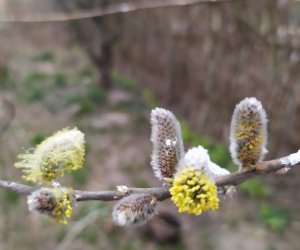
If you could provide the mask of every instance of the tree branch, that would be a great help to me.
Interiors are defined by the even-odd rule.
[[[285,157],[268,161],[264,161],[256,164],[253,168],[253,170],[242,172],[233,173],[228,175],[217,178],[216,183],[218,187],[232,186],[236,186],[251,178],[271,173],[275,173],[279,171],[284,173],[290,169],[300,163],[300,149],[298,152],[289,155]],[[169,187],[145,188],[137,188],[133,187],[129,188],[125,187],[125,191],[93,191],[75,190],[75,197],[77,201],[85,201],[94,200],[111,201],[118,200],[130,194],[137,193],[145,193],[154,195],[160,202],[169,198],[170,198]],[[0,187],[8,190],[13,191],[21,195],[27,195],[40,187],[26,185],[14,182],[0,180]]]
[[[0,188],[3,188],[17,193],[21,195],[25,195],[29,194],[35,190],[39,188],[37,187],[31,186],[18,183],[9,181],[0,180]]]
[[[161,8],[185,6],[199,4],[211,4],[226,3],[236,1],[242,1],[240,0],[158,0],[154,1],[147,1],[131,3],[112,4],[105,7],[88,10],[82,10],[65,13],[38,14],[25,16],[9,16],[0,18],[0,22],[13,23],[26,23],[49,22],[57,22],[77,20],[98,17],[116,14],[134,12],[142,10]]]
[[[79,201],[96,200],[109,201],[118,200],[130,194],[137,193],[145,193],[154,195],[158,200],[162,201],[167,199],[170,198],[170,195],[167,187],[149,188],[138,188],[130,187],[132,188],[128,188],[128,191],[123,193],[118,191],[88,191],[76,190],[75,193],[76,200]]]

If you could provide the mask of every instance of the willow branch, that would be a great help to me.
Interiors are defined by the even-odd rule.
[[[35,190],[39,188],[37,187],[31,186],[18,183],[9,181],[0,180],[0,188],[3,188],[17,193],[21,195],[26,194],[24,195],[29,194]]]
[[[154,1],[148,1],[129,3],[113,4],[105,7],[88,10],[80,10],[71,12],[42,14],[34,14],[26,16],[9,16],[0,18],[0,22],[13,23],[26,23],[57,22],[77,20],[105,16],[109,15],[125,13],[134,12],[142,10],[162,8],[171,7],[175,7],[192,5],[199,4],[209,4],[226,3],[235,1],[237,0],[158,0]]]
[[[219,177],[216,181],[216,185],[219,187],[232,186],[236,186],[244,182],[249,179],[259,176],[265,175],[271,173],[284,173],[290,169],[296,166],[300,163],[300,150],[293,154],[277,159],[266,161],[261,162],[256,164],[253,169],[248,171],[242,172],[233,173],[225,176]],[[144,193],[151,194],[157,197],[158,200],[162,201],[170,198],[170,195],[168,187],[146,188],[137,188],[133,187],[129,188],[125,187],[125,191],[116,190],[114,191],[93,191],[75,190],[75,197],[77,201],[85,201],[94,200],[111,201],[118,200],[130,194],[137,193]],[[17,193],[21,195],[29,194],[40,187],[26,185],[14,182],[0,180],[0,187]]]

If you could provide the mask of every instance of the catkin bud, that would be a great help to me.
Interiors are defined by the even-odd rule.
[[[76,128],[72,129],[64,129],[56,133],[39,144],[33,152],[29,152],[18,156],[21,160],[14,165],[23,171],[25,180],[37,183],[49,184],[52,181],[59,177],[63,177],[65,173],[81,168],[83,164],[85,151],[84,144],[84,134]]]
[[[154,196],[147,194],[132,194],[122,199],[115,205],[113,210],[112,217],[115,223],[121,226],[125,226],[140,225],[144,223],[150,219],[156,214],[156,210],[157,200]]]
[[[253,165],[262,160],[267,152],[266,146],[267,140],[267,122],[266,113],[261,104],[256,98],[252,97],[250,98],[246,98],[239,103],[236,107],[233,114],[231,123],[230,138],[230,150],[232,158],[235,164],[237,164],[240,168],[251,169]]]
[[[151,140],[153,144],[153,148],[152,159],[151,164],[154,171],[155,176],[160,179],[167,178],[172,178],[175,171],[175,168],[180,160],[184,155],[184,150],[182,138],[181,133],[180,125],[178,121],[174,115],[170,111],[160,108],[155,108],[151,113],[151,117],[152,131]]]
[[[62,224],[67,224],[67,219],[71,216],[73,207],[74,207],[75,202],[73,189],[69,188],[59,187],[57,188],[42,188],[35,191],[29,196],[27,201],[29,210],[33,211],[51,218]]]

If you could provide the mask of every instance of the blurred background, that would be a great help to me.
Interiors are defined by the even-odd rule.
[[[180,120],[186,149],[200,144],[208,148],[212,159],[232,171],[236,171],[228,152],[230,119],[236,103],[247,96],[254,96],[262,101],[269,118],[268,160],[297,151],[300,145],[300,67],[300,0],[232,0],[200,1],[182,6],[171,6],[146,9],[142,6],[165,1],[69,0],[60,1],[16,0],[0,0],[0,152],[0,179],[21,181],[21,173],[12,167],[19,154],[41,142],[44,138],[65,127],[77,127],[86,134],[87,156],[84,168],[64,178],[61,183],[78,189],[95,190],[114,189],[116,185],[143,187],[161,186],[160,182],[154,178],[150,165],[151,146],[149,117],[152,108],[159,106],[172,110]],[[113,225],[110,214],[113,203],[95,202],[80,202],[74,210],[74,215],[66,226],[36,216],[28,211],[25,198],[4,190],[0,191],[0,249],[46,250],[51,249],[102,249],[149,250],[153,249],[258,250],[300,249],[300,194],[299,169],[295,168],[283,177],[266,176],[249,181],[238,187],[233,198],[221,199],[220,209],[216,212],[207,212],[200,216],[178,214],[176,207],[168,200],[159,205],[160,214],[143,227],[121,228]],[[112,10],[119,13],[83,19],[69,20],[75,13],[93,13],[94,9],[99,14]],[[125,2],[137,7],[134,12],[120,13],[128,8]],[[56,17],[54,13],[61,13],[57,17],[63,16],[66,21],[46,21]],[[32,22],[17,22],[26,19]]]

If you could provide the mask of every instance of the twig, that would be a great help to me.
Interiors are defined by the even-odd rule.
[[[268,161],[264,161],[256,164],[253,168],[253,170],[243,172],[233,173],[225,176],[219,177],[216,181],[216,185],[219,187],[231,186],[236,186],[253,177],[270,173],[275,173],[281,170],[288,170],[293,167],[297,166],[300,162],[300,150],[297,152],[281,158]],[[130,194],[135,193],[144,193],[151,194],[157,197],[158,200],[162,201],[170,198],[168,187],[147,188],[139,188],[131,187],[133,188],[128,188],[126,192],[114,191],[93,191],[75,190],[75,197],[77,201],[85,201],[94,200],[111,201],[118,200]],[[7,190],[13,191],[19,194],[29,194],[33,191],[39,188],[14,182],[0,180],[0,188],[9,189]]]
[[[122,13],[126,13],[138,11],[143,10],[160,8],[173,7],[185,6],[199,4],[211,4],[226,3],[236,1],[242,1],[240,0],[157,0],[155,1],[147,1],[131,3],[112,4],[105,7],[88,10],[72,11],[74,12],[62,13],[39,14],[24,16],[9,16],[0,18],[0,22],[13,23],[22,23],[53,22],[57,22],[77,20],[110,15]]]
[[[161,201],[169,198],[170,196],[169,192],[167,187],[149,188],[138,188],[130,187],[132,188],[128,188],[128,190],[126,193],[122,193],[118,191],[88,191],[76,190],[75,192],[75,196],[77,201],[98,200],[109,201],[118,200],[130,194],[137,193],[146,193],[151,194],[157,197],[157,199]]]
[[[25,194],[29,194],[35,190],[39,188],[37,187],[31,186],[18,183],[9,181],[0,180],[0,188],[3,188],[17,193],[21,195]]]

